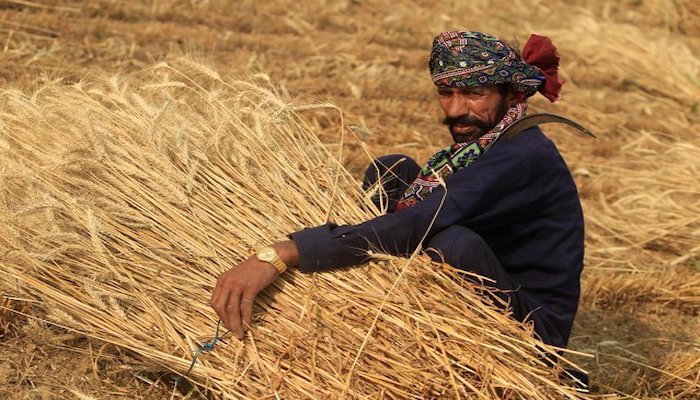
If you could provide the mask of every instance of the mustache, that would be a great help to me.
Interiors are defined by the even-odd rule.
[[[482,121],[478,119],[472,118],[468,115],[464,114],[456,117],[445,117],[442,122],[445,126],[446,125],[450,127],[457,125],[472,125],[477,127],[483,130],[487,130],[488,126]]]

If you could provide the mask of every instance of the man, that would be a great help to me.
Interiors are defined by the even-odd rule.
[[[389,213],[355,226],[324,225],[290,234],[291,240],[274,244],[220,276],[210,301],[223,323],[240,338],[251,321],[255,296],[289,267],[298,267],[306,273],[359,264],[367,258],[366,249],[381,249],[396,256],[410,254],[423,242],[431,257],[489,278],[504,292],[516,318],[533,321],[536,332],[545,343],[566,347],[571,330],[580,292],[579,281],[583,259],[583,217],[575,185],[566,165],[552,142],[536,126],[512,137],[500,137],[507,127],[525,116],[527,98],[538,91],[552,101],[556,100],[562,83],[556,76],[559,58],[549,39],[533,35],[525,46],[522,59],[510,46],[494,37],[478,32],[455,31],[442,33],[434,39],[429,65],[432,80],[437,87],[440,105],[455,143],[435,154],[422,169],[406,157],[392,156],[380,159],[368,171],[365,184],[370,184],[388,171],[403,178],[410,186],[397,179],[390,183]]]

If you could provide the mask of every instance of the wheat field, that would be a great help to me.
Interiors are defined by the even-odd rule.
[[[173,377],[188,369],[195,345],[211,338],[216,322],[206,297],[218,274],[260,245],[292,230],[326,221],[360,221],[375,212],[357,189],[357,180],[372,155],[401,152],[422,161],[449,140],[427,72],[427,57],[432,37],[441,30],[461,28],[490,32],[517,44],[533,33],[550,36],[562,55],[563,99],[555,105],[535,96],[532,109],[570,116],[598,134],[593,142],[560,127],[543,128],[561,150],[578,184],[586,217],[586,254],[581,305],[566,359],[590,373],[593,398],[698,398],[700,389],[700,65],[700,3],[692,0],[511,2],[347,1],[13,1],[0,2],[2,43],[0,79],[0,262],[3,296],[0,302],[0,394],[2,398],[318,398],[436,398],[475,397],[554,398],[583,396],[549,381],[537,359],[550,350],[533,347],[527,326],[513,323],[478,300],[479,290],[425,260],[382,259],[353,271],[284,280],[257,305],[256,328],[243,344],[228,339],[223,349],[201,355],[188,380],[174,386]],[[457,293],[457,300],[415,291],[416,282],[435,288],[436,293]],[[155,282],[149,273],[168,266]],[[274,190],[282,180],[294,186]],[[292,347],[276,346],[293,337]],[[309,358],[309,348],[323,356]]]

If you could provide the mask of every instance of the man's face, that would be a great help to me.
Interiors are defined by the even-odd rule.
[[[445,114],[444,122],[448,127],[456,143],[473,141],[493,128],[505,115],[510,106],[511,98],[510,93],[506,94],[496,86],[482,86],[458,88],[438,88],[439,102]]]

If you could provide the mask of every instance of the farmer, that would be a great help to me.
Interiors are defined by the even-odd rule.
[[[525,116],[528,98],[539,91],[552,102],[557,99],[562,83],[557,76],[559,58],[549,38],[532,35],[523,51],[523,58],[510,46],[494,37],[478,32],[456,31],[440,33],[434,40],[429,62],[430,72],[447,125],[455,143],[433,155],[422,169],[409,158],[397,155],[380,158],[366,171],[365,186],[369,187],[381,178],[393,176],[385,186],[389,194],[388,213],[357,225],[338,226],[332,223],[291,233],[290,240],[272,244],[220,276],[210,302],[224,324],[241,339],[252,317],[254,297],[288,268],[300,268],[305,274],[359,264],[367,259],[367,249],[379,249],[395,255],[410,255],[424,238],[424,247],[432,258],[491,279],[509,303],[515,318],[534,322],[535,331],[544,343],[562,347],[567,345],[578,303],[583,254],[584,224],[578,194],[569,170],[553,143],[535,126],[511,137],[498,138],[509,125]]]

